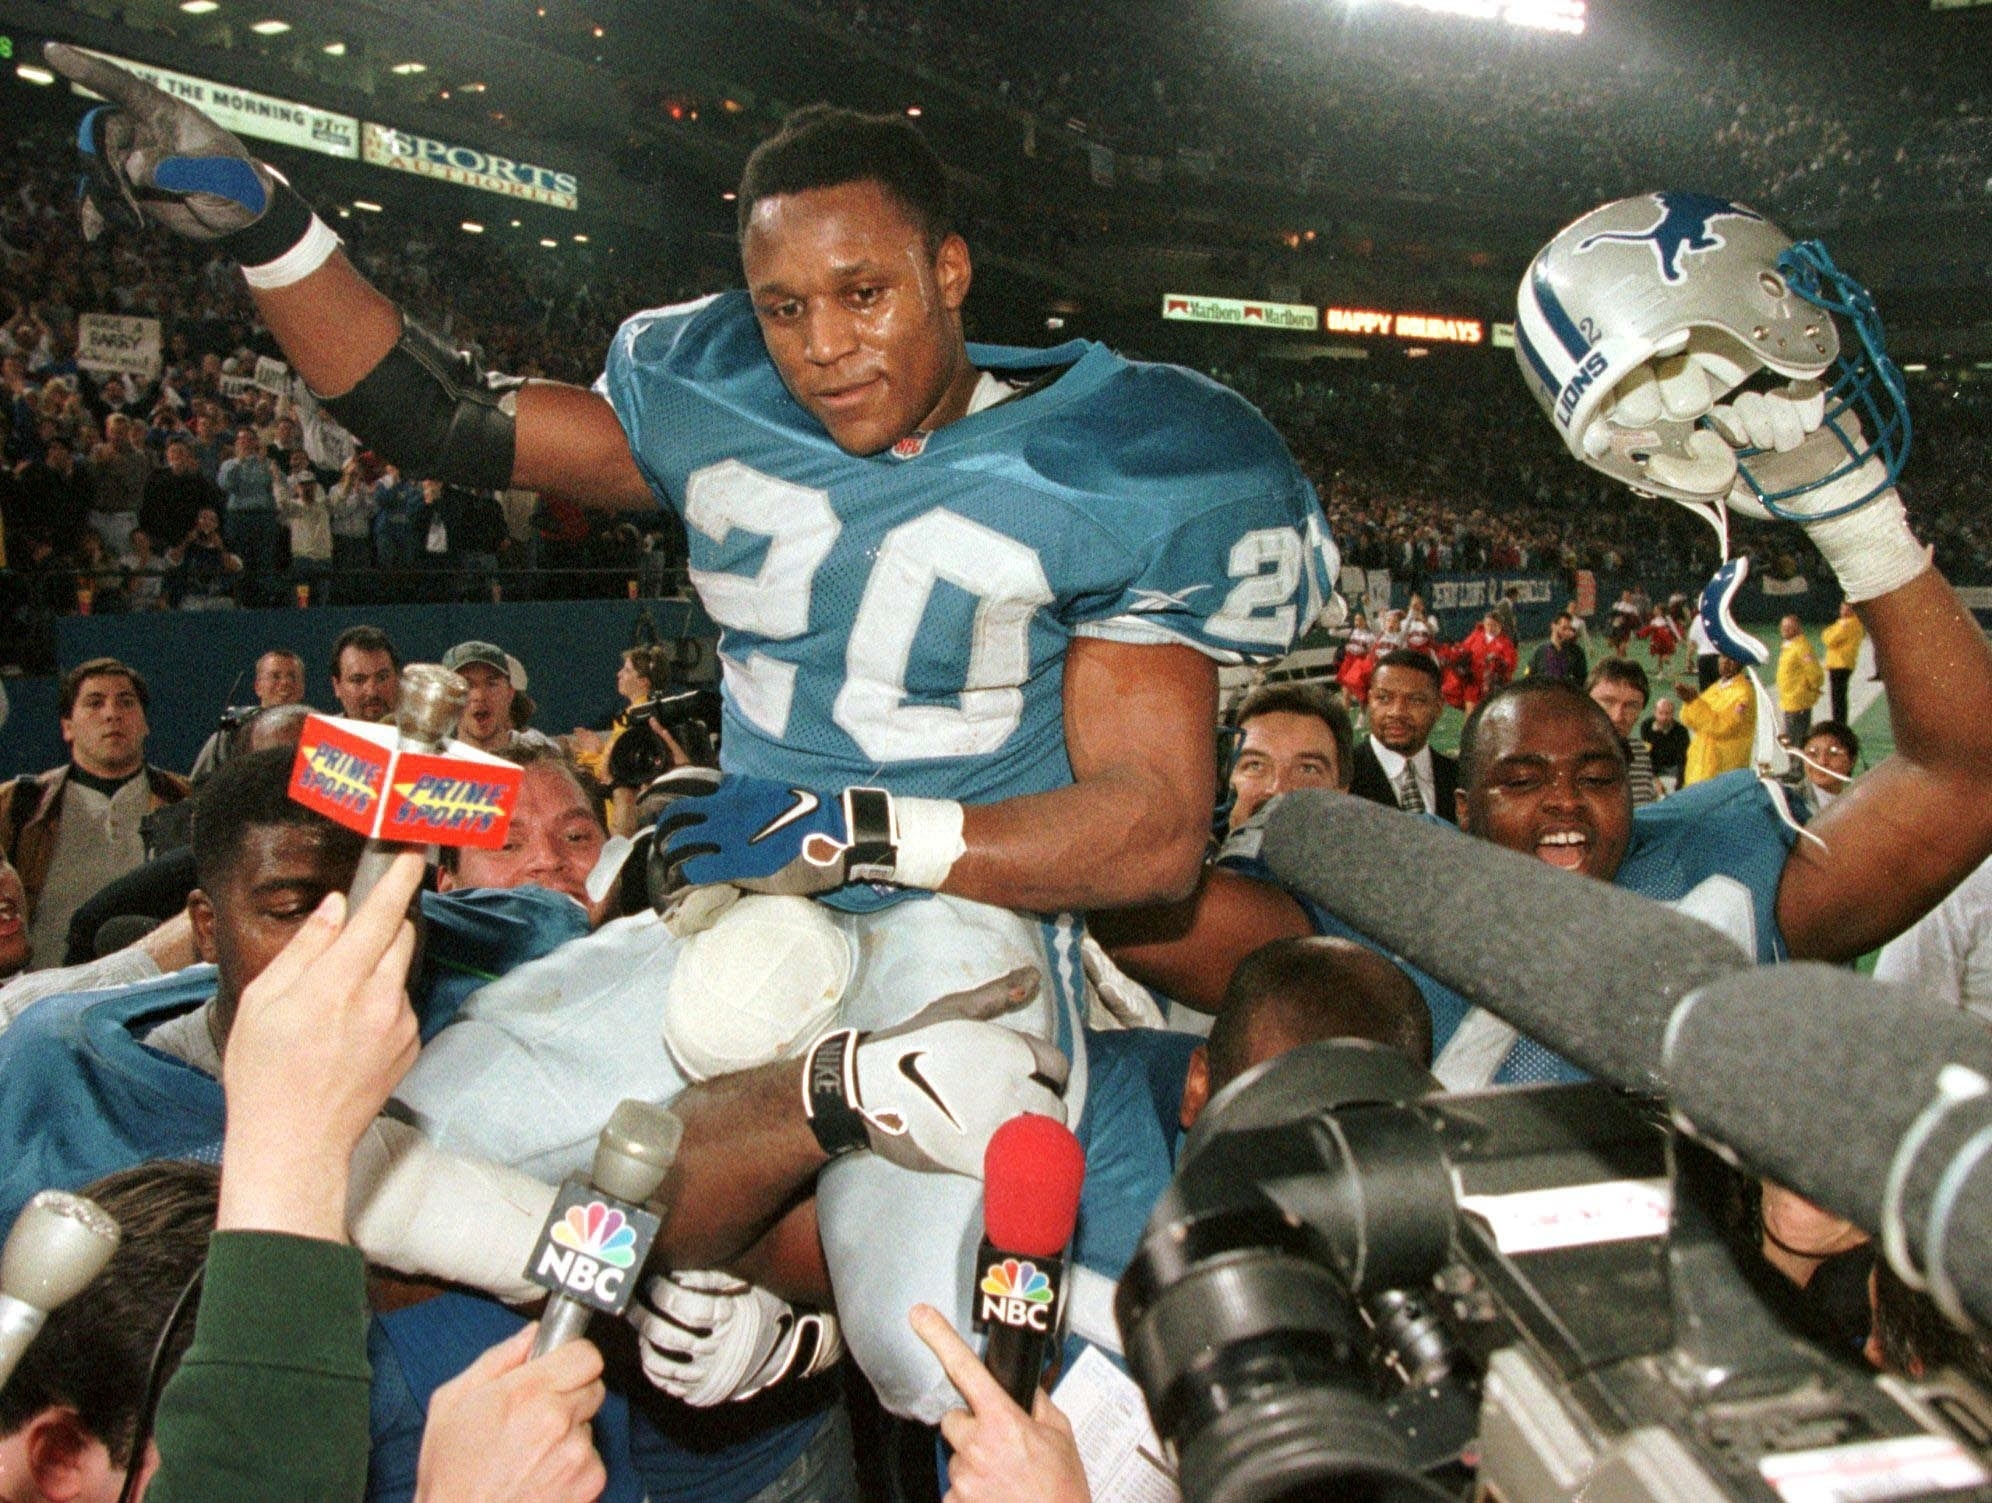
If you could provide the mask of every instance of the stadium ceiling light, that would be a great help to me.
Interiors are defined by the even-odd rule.
[[[1901,368],[1906,373],[1921,373],[1927,371],[1928,367],[1925,363],[1904,363]]]
[[[32,64],[23,63],[16,66],[16,75],[27,82],[43,86],[52,85],[56,77],[51,71]]]
[[[363,200],[354,200],[352,205],[354,208],[374,213],[381,213],[383,208],[379,204]]]
[[[737,201],[737,193],[731,189],[723,192],[721,196],[723,201],[732,202]]]
[[[517,219],[510,220],[510,228],[521,228],[521,221]]]
[[[182,0],[179,9],[185,13],[193,15],[207,14],[219,9],[219,0]]]
[[[472,234],[481,234],[485,232],[485,226],[478,222],[466,220],[460,226],[464,232]]]
[[[584,233],[577,233],[572,236],[574,242],[584,244],[589,243],[589,236]]]
[[[542,238],[539,242],[540,246],[547,248],[557,248],[558,243],[555,239],[549,238]]]
[[[277,36],[292,29],[288,22],[272,18],[253,23],[249,29],[256,34],[266,36]]]
[[[408,76],[419,74],[427,71],[426,64],[416,61],[406,61],[392,65],[390,71],[397,75]]]
[[[914,118],[918,118],[922,116],[923,112],[922,108],[918,104],[907,106],[905,112],[908,117]]]
[[[327,55],[334,57],[343,57],[347,54],[348,48],[346,43],[342,41],[334,41],[324,45],[322,51]]]
[[[1411,347],[1404,351],[1406,358],[1422,358],[1430,355],[1430,350],[1425,347]]]
[[[474,81],[465,83],[459,86],[462,92],[480,94],[486,92],[487,86],[483,81]]]

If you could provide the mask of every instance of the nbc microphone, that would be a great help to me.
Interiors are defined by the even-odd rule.
[[[0,1388],[4,1386],[49,1315],[88,1286],[102,1271],[119,1244],[120,1230],[116,1221],[87,1198],[57,1190],[45,1190],[34,1196],[20,1212],[0,1254]]]
[[[1066,1251],[1076,1224],[1085,1165],[1083,1150],[1072,1132],[1051,1117],[1022,1113],[994,1132],[985,1153],[985,1234],[977,1266],[974,1329],[988,1332],[984,1363],[1011,1398],[1030,1414],[1051,1338],[1058,1326]]]
[[[674,1162],[683,1135],[683,1123],[668,1108],[628,1098],[618,1105],[600,1134],[589,1175],[574,1174],[562,1186],[524,1275],[550,1292],[532,1354],[534,1358],[580,1337],[595,1312],[620,1317],[631,1303],[669,1201],[659,1193]]]

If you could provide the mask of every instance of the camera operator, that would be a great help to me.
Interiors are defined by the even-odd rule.
[[[273,648],[261,655],[255,662],[252,690],[258,708],[302,703],[304,696],[304,665],[299,655],[289,649]],[[227,751],[230,738],[253,714],[252,707],[231,705],[223,710],[216,729],[201,748],[190,773],[191,781],[197,786],[219,766]]]
[[[640,714],[672,691],[672,663],[670,653],[659,645],[640,645],[623,652],[615,684],[625,703],[607,733],[577,726],[567,739],[575,765],[604,790],[608,822],[613,834],[633,835],[637,826],[636,793],[661,771],[695,762],[712,762],[712,757],[694,757],[653,708]],[[639,725],[647,730],[649,738],[637,740],[617,754],[627,732]]]

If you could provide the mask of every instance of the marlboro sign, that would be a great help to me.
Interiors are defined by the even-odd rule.
[[[296,801],[361,834],[384,841],[495,848],[504,842],[521,782],[522,768],[453,740],[440,755],[401,750],[393,727],[315,714],[308,718],[295,760],[289,792]]]

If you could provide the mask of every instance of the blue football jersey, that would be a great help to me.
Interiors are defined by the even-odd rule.
[[[1064,652],[1073,635],[1187,645],[1227,663],[1280,656],[1310,624],[1332,588],[1338,562],[1315,494],[1268,423],[1229,389],[1179,368],[1131,362],[1087,341],[1042,351],[970,345],[973,364],[1026,385],[1019,395],[870,457],[846,454],[789,394],[768,356],[746,293],[635,315],[617,333],[600,383],[653,490],[686,521],[693,583],[722,633],[725,768],[823,790],[870,782],[903,794],[988,803],[1069,784],[1061,701]]]

